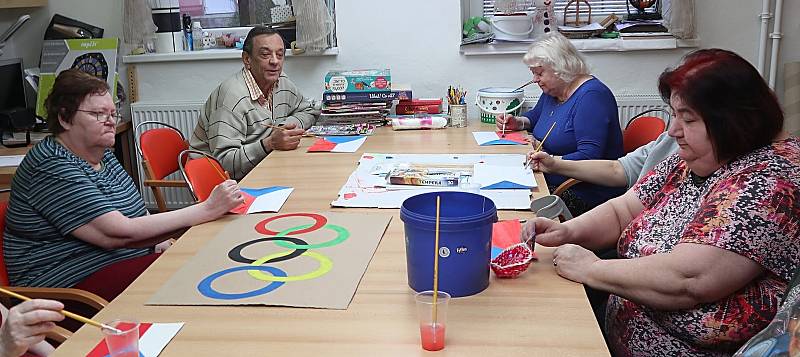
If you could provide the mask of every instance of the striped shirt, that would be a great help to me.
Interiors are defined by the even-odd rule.
[[[19,166],[13,179],[3,243],[6,266],[11,284],[18,286],[53,287],[72,287],[96,271],[115,262],[147,254],[149,249],[121,249],[107,250],[79,239],[71,235],[74,230],[107,213],[117,211],[130,218],[147,215],[144,203],[130,178],[123,169],[110,150],[106,150],[101,162],[102,169],[98,171],[49,136],[32,148]]]
[[[290,80],[282,73],[276,84],[269,93],[265,94],[247,85],[248,80],[254,81],[248,70],[243,69],[222,83],[210,95],[201,111],[198,121],[189,143],[191,148],[208,153],[217,158],[234,180],[240,180],[270,153],[260,142],[272,133],[272,128],[264,125],[274,125],[292,122],[305,129],[311,127],[316,120],[318,113]],[[262,106],[259,100],[265,96],[269,97]]]

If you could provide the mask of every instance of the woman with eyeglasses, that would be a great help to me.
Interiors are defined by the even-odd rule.
[[[180,210],[150,215],[138,191],[111,151],[115,141],[115,130],[119,117],[106,82],[78,70],[68,70],[59,74],[45,103],[51,135],[33,147],[19,166],[13,179],[4,238],[4,255],[10,283],[17,286],[54,287],[75,287],[93,292],[111,301],[157,258],[153,248],[166,240],[165,233],[216,219],[244,201],[236,181],[228,180],[217,186],[206,201]]]
[[[541,147],[542,151],[569,161],[594,160],[616,160],[623,155],[622,133],[619,125],[617,104],[611,90],[597,78],[590,74],[589,67],[584,58],[567,38],[555,31],[541,36],[531,46],[522,59],[533,75],[533,80],[540,88],[542,93],[534,108],[520,116],[509,114],[498,115],[496,121],[498,130],[528,130],[534,138],[533,148],[547,136]],[[565,190],[561,197],[573,215],[577,216],[606,201],[623,193],[624,189],[607,187],[586,182],[582,182]],[[569,178],[555,173],[544,173],[548,186],[552,191]]]

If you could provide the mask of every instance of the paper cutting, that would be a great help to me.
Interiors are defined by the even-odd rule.
[[[514,132],[506,133],[504,137],[502,136],[500,132],[473,132],[473,135],[479,146],[500,145],[526,145],[530,142],[525,136],[523,132]]]
[[[346,153],[356,152],[366,140],[366,137],[360,136],[336,136],[332,137],[326,137],[317,139],[312,146],[310,146],[307,152],[348,152]]]
[[[294,189],[290,187],[280,186],[274,186],[260,189],[244,188],[240,188],[245,200],[243,204],[231,210],[230,213],[242,214],[246,214],[262,212],[278,212],[282,206],[286,201]]]

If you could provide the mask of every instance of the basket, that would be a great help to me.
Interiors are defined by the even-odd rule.
[[[476,97],[476,104],[480,110],[480,120],[484,123],[495,124],[496,115],[505,114],[509,113],[516,116],[520,114],[520,110],[522,106],[524,98],[524,91],[521,89],[516,89],[505,87],[489,87],[478,90]]]
[[[501,15],[490,16],[489,18],[496,40],[517,41],[524,40],[529,38],[534,29],[534,25],[529,14]]]

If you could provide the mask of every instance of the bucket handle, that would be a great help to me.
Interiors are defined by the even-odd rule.
[[[519,104],[513,108],[511,109],[506,109],[501,111],[497,111],[489,109],[484,107],[480,104],[479,99],[480,95],[476,94],[475,100],[475,104],[482,110],[487,113],[497,115],[510,113],[515,111],[521,107],[524,101],[525,100],[519,100]]]
[[[495,28],[501,32],[509,35],[516,36],[526,36],[530,34],[534,29],[534,26],[532,21],[528,21],[530,25],[530,27],[527,31],[519,33],[504,30],[498,25],[499,21],[492,17],[491,21]],[[530,18],[527,19],[530,20]]]

